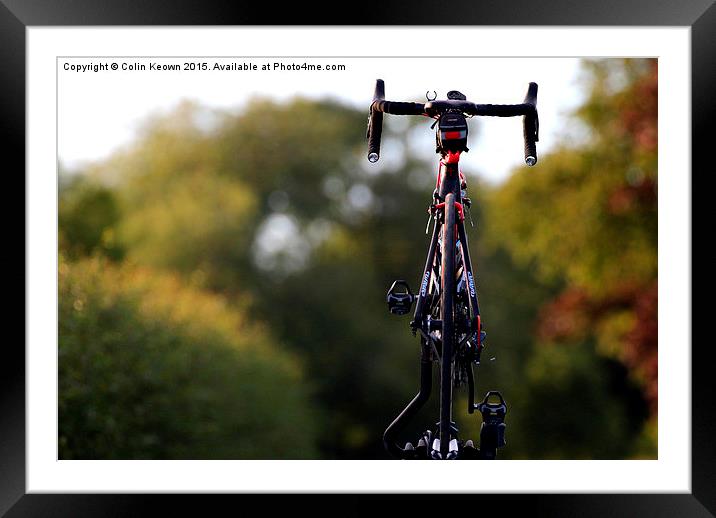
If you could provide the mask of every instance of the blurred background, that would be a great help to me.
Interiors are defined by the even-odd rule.
[[[194,74],[168,75],[59,73],[59,455],[61,459],[385,459],[381,433],[418,390],[419,340],[411,335],[407,319],[388,315],[384,294],[393,280],[404,277],[416,289],[430,238],[424,232],[437,165],[430,120],[386,116],[381,161],[374,165],[366,161],[365,126],[375,77],[385,78],[387,99],[420,101],[425,91],[459,89],[475,102],[516,103],[522,100],[529,80],[539,82],[540,141],[537,167],[523,167],[521,123],[518,119],[470,120],[470,149],[464,161],[475,227],[467,227],[488,345],[477,373],[477,396],[498,388],[508,401],[507,444],[500,456],[515,459],[614,459],[657,458],[657,63],[655,59],[468,60],[437,78],[436,60],[347,60],[343,72],[239,75]],[[480,417],[466,414],[465,393],[457,392],[456,415],[462,438],[479,437]],[[437,409],[434,397],[403,439],[434,425]]]

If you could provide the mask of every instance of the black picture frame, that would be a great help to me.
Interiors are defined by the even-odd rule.
[[[467,25],[682,26],[691,27],[692,119],[692,169],[708,174],[707,160],[713,153],[708,130],[716,113],[713,96],[716,91],[716,45],[716,9],[713,0],[606,0],[576,3],[572,0],[544,2],[506,0],[454,1],[449,4],[416,0],[407,9],[394,0],[356,5],[347,19],[340,4],[308,5],[300,2],[277,7],[269,4],[203,0],[145,1],[97,0],[0,0],[0,144],[16,166],[5,170],[18,181],[25,168],[25,91],[26,27],[31,26],[104,25],[277,25],[298,23],[340,25],[441,25],[457,23]],[[716,427],[714,387],[712,383],[710,341],[692,342],[692,492],[688,494],[572,494],[480,495],[453,499],[474,507],[474,512],[509,514],[522,508],[538,516],[716,516]],[[155,513],[158,505],[165,516],[174,507],[193,514],[208,514],[209,497],[146,495],[94,495],[26,494],[25,441],[25,352],[19,340],[6,340],[0,372],[0,516],[135,516]],[[376,506],[373,496],[350,495],[340,503],[341,514],[365,514]],[[6,222],[17,220],[17,210],[5,206]],[[424,496],[415,499],[424,515],[426,504],[436,504]],[[253,496],[241,495],[243,509],[250,509]],[[3,258],[6,268],[14,267],[21,257]],[[678,344],[669,344],[678,355]],[[699,214],[692,209],[694,223]]]

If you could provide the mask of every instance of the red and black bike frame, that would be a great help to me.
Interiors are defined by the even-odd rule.
[[[461,194],[461,175],[459,171],[459,160],[460,152],[448,153],[440,160],[437,185],[436,202],[433,206],[438,213],[444,208],[444,201],[448,193],[453,193],[457,213],[459,218],[456,223],[458,240],[461,244],[463,268],[467,284],[472,330],[479,332],[480,311],[468,244],[464,223],[464,209]],[[417,329],[424,328],[424,312],[426,305],[428,283],[432,277],[438,240],[442,223],[441,217],[436,217],[435,223],[419,291],[416,298],[416,306],[412,326]],[[422,330],[429,332],[426,328]]]
[[[471,350],[472,357],[468,359],[471,366],[473,360],[478,359],[481,351],[481,320],[475,280],[464,222],[465,217],[462,196],[462,176],[459,169],[460,152],[446,152],[440,160],[434,202],[430,209],[435,216],[434,226],[419,290],[416,295],[416,306],[411,326],[415,332],[419,332],[422,338],[420,380],[420,390],[416,396],[387,428],[383,438],[386,449],[395,457],[402,458],[406,452],[396,442],[397,436],[429,398],[432,390],[432,369],[433,359],[438,353],[430,333],[440,327],[440,321],[427,319],[426,311],[429,307],[430,285],[433,278],[438,275],[436,258],[443,222],[444,201],[448,193],[453,193],[455,206],[458,217],[455,224],[457,228],[456,236],[461,248],[463,274],[465,279],[470,318],[466,329],[462,329],[468,337],[476,337],[476,350]],[[468,413],[474,413],[474,376],[471,367],[467,370],[468,380]],[[451,354],[456,354],[458,350],[453,350]]]

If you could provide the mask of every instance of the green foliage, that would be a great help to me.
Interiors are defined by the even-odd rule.
[[[530,404],[515,414],[516,418],[511,424],[515,434],[525,435],[524,440],[517,443],[522,450],[514,453],[525,458],[563,459],[621,459],[629,456],[633,440],[644,417],[643,413],[633,413],[631,407],[623,401],[630,392],[612,393],[614,380],[620,373],[597,355],[589,342],[560,347],[546,344],[537,344],[526,371],[525,387],[529,387],[530,394],[526,399]],[[530,430],[539,430],[539,437],[531,436]]]
[[[561,148],[540,160],[539,168],[518,170],[494,196],[489,207],[493,214],[494,236],[500,236],[505,245],[523,265],[533,260],[546,279],[559,278],[579,286],[598,296],[604,295],[611,287],[628,282],[640,284],[655,279],[657,266],[656,169],[655,126],[656,116],[655,67],[654,60],[624,60],[618,70],[631,81],[616,93],[610,92],[604,83],[615,74],[613,60],[593,62],[590,66],[592,91],[588,101],[577,113],[590,129],[588,145]]]
[[[542,159],[534,170],[517,171],[489,200],[488,212],[492,227],[492,246],[505,248],[520,265],[532,268],[541,280],[562,288],[551,301],[542,303],[536,332],[538,343],[562,343],[572,355],[575,350],[569,343],[592,348],[602,357],[619,360],[627,369],[629,382],[641,388],[642,408],[647,404],[655,424],[657,393],[657,125],[657,61],[652,59],[587,61],[585,79],[588,90],[587,102],[574,114],[588,132],[587,142],[563,146]],[[651,457],[656,454],[655,433],[648,426],[635,455]],[[549,357],[554,361],[563,353],[559,348],[550,347]],[[538,362],[545,364],[545,359],[537,356],[530,360],[530,369]],[[575,368],[579,363],[576,355],[569,363]]]
[[[198,173],[178,178],[165,186],[150,200],[127,204],[130,209],[119,230],[122,242],[126,244],[129,258],[141,264],[178,271],[191,275],[208,287],[218,288],[229,284],[235,287],[239,282],[233,268],[245,266],[245,251],[249,248],[251,235],[248,225],[255,212],[256,203],[254,194],[245,188],[216,175]]]
[[[251,314],[271,327],[279,339],[305,360],[306,369],[317,390],[318,404],[328,418],[320,424],[322,454],[327,457],[382,456],[381,432],[415,385],[413,365],[418,346],[405,328],[385,315],[384,296],[387,284],[398,276],[418,277],[425,245],[420,239],[431,178],[429,170],[414,173],[419,162],[407,159],[398,170],[389,169],[378,176],[363,169],[365,114],[332,102],[297,99],[285,104],[256,99],[245,112],[214,114],[214,128],[200,130],[198,122],[210,116],[203,107],[186,103],[170,114],[155,117],[145,125],[141,137],[129,148],[93,168],[89,175],[113,186],[125,214],[117,229],[128,258],[142,265],[180,273],[185,282],[251,301]],[[293,226],[276,237],[268,229],[278,219]],[[408,367],[401,373],[394,368],[402,363]]]
[[[363,151],[362,134],[365,128],[365,114],[328,100],[317,102],[299,98],[283,105],[264,99],[253,99],[246,111],[237,116],[226,116],[218,129],[215,142],[216,158],[220,171],[250,185],[260,198],[267,201],[270,193],[280,191],[288,193],[291,212],[299,218],[312,217],[323,211],[322,205],[331,201],[322,188],[329,175],[348,176],[357,165],[357,154]]]
[[[60,459],[191,459],[309,458],[315,456],[315,417],[308,405],[309,393],[297,360],[276,346],[267,330],[249,320],[245,314],[229,308],[224,298],[183,287],[177,277],[127,265],[118,267],[99,257],[70,263],[61,257],[59,276],[59,450]]]
[[[114,259],[120,259],[124,252],[116,237],[116,226],[121,216],[116,194],[112,190],[97,183],[88,181],[83,177],[77,176],[68,181],[64,178],[60,188],[58,217],[59,235],[59,246],[69,257],[80,257],[98,252]]]

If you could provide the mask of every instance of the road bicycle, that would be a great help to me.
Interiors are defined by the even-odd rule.
[[[464,221],[471,206],[466,180],[459,167],[460,153],[467,152],[468,118],[474,116],[523,117],[525,164],[533,167],[537,161],[536,144],[538,140],[537,83],[530,83],[524,101],[519,104],[473,104],[460,91],[449,91],[445,100],[437,100],[437,93],[425,103],[385,101],[385,82],[378,78],[370,107],[367,132],[368,146],[368,160],[373,163],[379,161],[383,114],[426,116],[435,120],[431,127],[436,127],[436,151],[440,156],[436,185],[428,211],[428,226],[434,221],[432,235],[418,293],[413,294],[406,280],[396,280],[387,292],[388,311],[397,315],[406,315],[415,307],[410,326],[414,335],[420,334],[421,347],[419,392],[388,427],[383,436],[384,446],[392,456],[401,459],[495,459],[497,449],[505,446],[505,417],[508,407],[499,391],[489,390],[480,403],[475,404],[475,376],[472,366],[479,365],[486,335],[481,317]],[[397,442],[397,436],[431,397],[433,364],[439,365],[439,419],[434,430],[426,430],[415,444],[408,442],[402,448]],[[472,440],[460,441],[456,424],[452,419],[453,389],[465,386],[468,394],[467,413],[478,411],[482,417],[479,447],[475,446]]]

